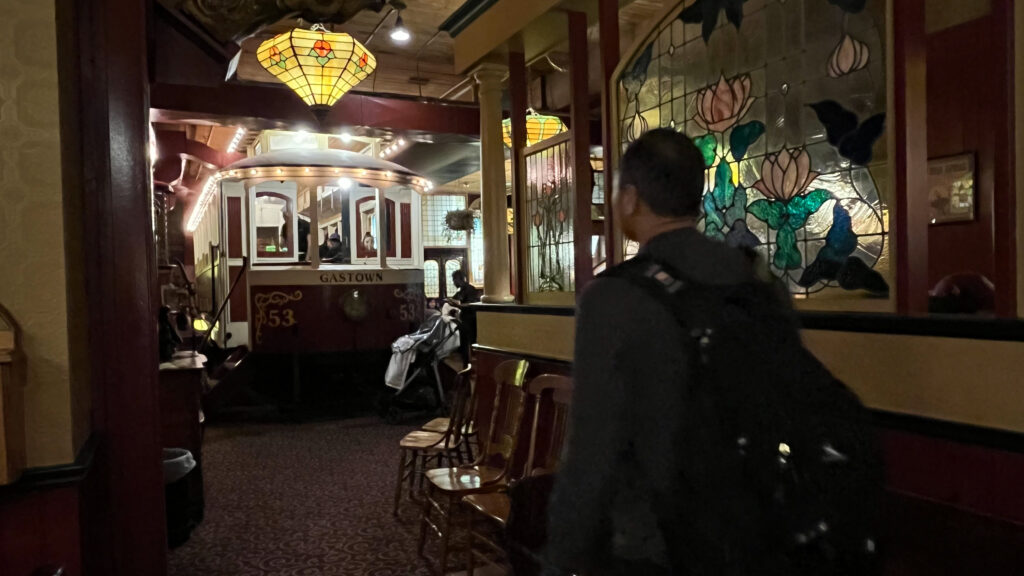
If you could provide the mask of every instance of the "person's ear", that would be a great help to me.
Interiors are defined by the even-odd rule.
[[[631,184],[627,184],[620,189],[620,201],[619,208],[623,216],[632,216],[636,214],[639,208],[639,197],[638,192],[635,186]]]

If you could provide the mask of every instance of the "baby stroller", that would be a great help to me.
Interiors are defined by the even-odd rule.
[[[446,403],[444,389],[438,366],[446,357],[459,351],[459,310],[446,305],[442,312],[429,310],[428,315],[416,332],[401,337],[392,344],[392,356],[385,378],[386,385],[394,391],[381,407],[382,416],[389,422],[396,424],[404,414],[442,411]]]

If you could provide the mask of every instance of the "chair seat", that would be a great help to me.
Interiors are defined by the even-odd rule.
[[[421,430],[430,432],[443,433],[447,431],[450,421],[450,419],[446,417],[440,417],[432,420],[422,426]],[[475,434],[475,427],[468,425],[464,427],[463,433],[467,435],[471,435]]]
[[[509,496],[503,492],[493,492],[491,493],[483,493],[468,495],[463,500],[464,503],[503,526],[505,526],[509,517],[511,504]]]
[[[459,493],[468,494],[496,491],[507,487],[507,480],[502,477],[503,469],[485,466],[439,468],[426,471],[425,476],[436,488],[442,492],[453,494]]]
[[[433,451],[443,451],[455,449],[450,439],[442,443],[440,441],[444,438],[444,434],[420,430],[408,433],[400,442],[400,448]]]

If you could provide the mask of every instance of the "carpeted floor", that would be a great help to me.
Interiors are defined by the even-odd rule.
[[[390,514],[397,463],[397,441],[415,426],[386,425],[374,417],[343,421],[294,425],[275,424],[241,425],[208,429],[204,445],[204,469],[206,517],[186,544],[170,553],[170,576],[415,576],[429,574],[416,554],[418,508],[406,501],[397,520]]]

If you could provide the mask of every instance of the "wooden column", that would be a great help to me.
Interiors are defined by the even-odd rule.
[[[891,125],[895,131],[896,161],[895,235],[897,288],[897,309],[900,314],[923,315],[928,313],[928,223],[929,210],[927,180],[927,120],[925,0],[901,0],[893,3],[894,52],[895,120]]]
[[[166,538],[159,407],[154,252],[152,229],[150,167],[146,154],[149,133],[148,30],[150,2],[131,0],[56,1],[61,120],[61,157],[69,247],[82,246],[80,268],[73,269],[69,255],[69,277],[77,270],[84,276],[85,311],[69,310],[69,319],[79,326],[88,325],[85,341],[72,340],[69,346],[86,348],[88,361],[73,377],[88,380],[92,390],[93,435],[98,444],[93,466],[83,486],[82,507],[85,573],[109,576],[166,575]]]
[[[484,289],[482,301],[486,303],[507,303],[513,300],[510,291],[510,267],[507,228],[507,208],[502,131],[502,85],[507,69],[503,66],[492,64],[483,64],[473,72],[479,88],[479,112],[480,116],[482,217],[485,256]]]
[[[620,243],[615,228],[615,215],[613,211],[614,164],[610,159],[618,154],[614,126],[617,121],[617,110],[612,109],[611,90],[611,82],[614,71],[620,61],[620,48],[618,10],[618,0],[599,0],[599,23],[600,59],[603,76],[601,95],[602,123],[602,139],[604,159],[605,203],[604,235],[606,246],[607,268],[617,264],[621,257]]]
[[[388,221],[388,212],[385,191],[378,187],[375,190],[375,199],[376,205],[375,210],[377,217],[377,244],[378,266],[383,269],[388,267],[387,262],[388,241],[390,237],[388,233],[388,226],[393,224]]]
[[[994,131],[995,142],[993,222],[994,254],[994,281],[996,288],[996,312],[998,316],[1010,318],[1017,316],[1017,207],[1015,161],[1015,107],[1014,0],[994,0],[992,4],[993,18],[996,27],[995,48],[992,58],[998,58],[998,72],[1005,80],[1000,84],[1005,88],[995,96],[997,116],[1005,118],[1005,125]]]
[[[576,195],[574,221],[575,273],[575,290],[579,295],[593,276],[591,217],[592,191],[593,185],[590,161],[590,113],[588,75],[587,36],[587,18],[584,12],[568,12],[569,31],[571,107],[570,116],[572,136],[571,142],[573,175]]]
[[[526,170],[523,152],[526,145],[526,114],[528,95],[527,72],[524,53],[520,52],[509,52],[509,75],[511,139],[512,189],[515,229],[514,244],[515,248],[514,271],[517,303],[525,303],[529,272],[528,247],[530,229],[526,215]]]

